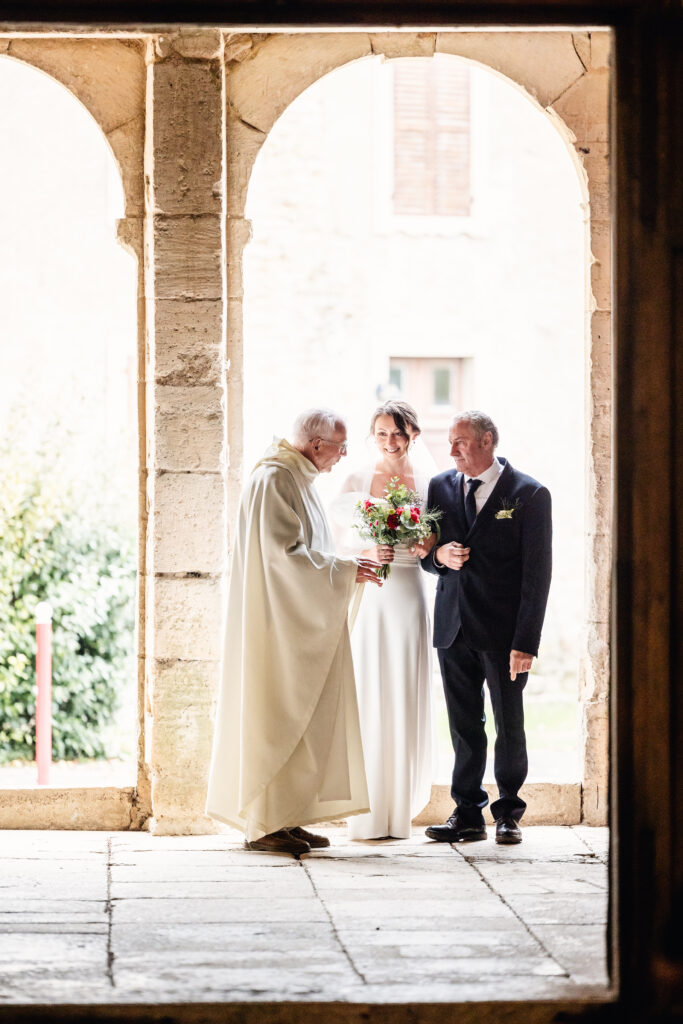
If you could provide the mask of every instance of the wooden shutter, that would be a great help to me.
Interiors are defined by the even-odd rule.
[[[394,71],[394,213],[399,214],[466,216],[470,211],[470,95],[469,68],[455,60],[420,59],[414,58],[396,62]]]

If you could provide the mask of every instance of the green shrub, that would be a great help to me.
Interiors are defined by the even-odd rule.
[[[35,700],[35,607],[40,600],[48,600],[53,609],[53,757],[59,760],[107,756],[102,737],[103,727],[110,721],[129,672],[133,641],[135,566],[133,549],[119,529],[108,527],[91,514],[82,514],[73,498],[65,497],[38,466],[29,472],[2,459],[2,487],[0,491],[0,762],[34,756]]]

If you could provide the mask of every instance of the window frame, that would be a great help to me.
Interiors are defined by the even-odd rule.
[[[393,200],[394,184],[394,146],[395,124],[393,99],[395,76],[394,71],[397,61],[454,59],[451,54],[436,54],[432,58],[409,57],[396,58],[386,62],[391,74],[376,76],[373,98],[373,168],[374,176],[373,229],[378,234],[402,233],[408,235],[422,235],[450,237],[465,235],[475,238],[488,234],[487,199],[489,188],[487,177],[488,155],[487,133],[489,118],[489,99],[486,76],[491,72],[479,68],[475,61],[467,61],[470,67],[470,211],[468,215],[436,215],[395,213]],[[464,62],[466,58],[454,58]]]

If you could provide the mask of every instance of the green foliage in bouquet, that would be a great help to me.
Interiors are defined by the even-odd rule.
[[[64,497],[38,467],[28,471],[2,459],[3,484],[0,501],[0,761],[34,757],[35,699],[35,607],[40,600],[49,601],[53,609],[53,758],[60,759],[106,757],[101,731],[111,718],[128,670],[126,663],[132,651],[135,567],[133,547],[116,528],[103,526],[100,521],[86,521],[73,500]]]
[[[399,477],[392,477],[384,490],[384,497],[380,499],[357,501],[356,506],[354,527],[362,538],[372,540],[375,544],[407,547],[428,537],[433,531],[438,537],[440,533],[438,521],[442,514],[439,509],[426,509],[421,507],[419,495],[402,484]],[[387,579],[391,571],[390,564],[383,564],[376,572],[381,579]]]

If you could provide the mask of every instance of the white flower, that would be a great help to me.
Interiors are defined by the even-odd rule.
[[[503,498],[501,502],[501,506],[499,510],[495,515],[495,519],[500,520],[512,519],[516,510],[521,507],[518,497],[511,505],[507,498]]]

